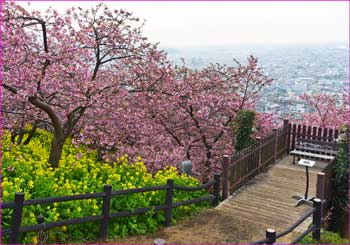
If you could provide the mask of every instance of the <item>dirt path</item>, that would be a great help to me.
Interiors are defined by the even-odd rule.
[[[233,217],[215,209],[210,209],[204,211],[197,215],[182,221],[175,226],[166,228],[164,227],[160,228],[157,232],[144,235],[133,236],[107,241],[108,243],[129,244],[152,244],[155,239],[160,238],[165,240],[167,244],[228,244],[226,243],[235,244],[250,243],[260,239],[264,238],[266,228],[263,224],[259,224],[248,222],[237,217]],[[282,240],[279,240],[279,243],[288,242],[290,241],[290,235]],[[255,231],[253,235],[251,231]]]
[[[215,209],[210,209],[204,211],[197,215],[182,221],[175,226],[164,228],[166,227],[160,228],[157,232],[145,235],[132,236],[120,239],[108,241],[110,243],[126,243],[141,244],[152,243],[157,237],[165,240],[167,244],[214,243],[239,243],[243,241],[251,241],[252,237],[249,235],[251,230],[259,230],[263,231],[264,228],[258,226],[229,216]]]
[[[144,235],[133,236],[121,239],[111,240],[107,242],[114,243],[152,244],[157,237],[165,240],[167,244],[198,244],[209,243],[214,244],[231,243],[251,243],[264,238],[266,229],[273,228],[280,232],[286,229],[301,217],[310,207],[305,205],[295,206],[295,200],[291,197],[296,193],[303,193],[305,189],[305,172],[304,168],[291,164],[291,157],[289,156],[284,158],[267,172],[259,175],[249,184],[221,203],[214,209],[206,210],[197,215],[183,220],[173,227],[161,228],[155,233]],[[311,222],[310,218],[295,229],[295,232],[289,234],[277,240],[278,243],[290,243],[297,235],[306,230]],[[318,162],[316,167],[310,170],[310,195],[314,197],[316,188],[316,175],[324,164],[322,162]]]

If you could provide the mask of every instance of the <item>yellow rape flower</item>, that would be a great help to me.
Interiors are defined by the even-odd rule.
[[[7,198],[9,195],[8,191],[4,190],[3,193],[3,198]]]
[[[34,183],[31,179],[29,182],[28,180],[28,186],[29,188],[33,188],[34,187]]]
[[[38,242],[37,236],[33,236],[32,239],[33,244],[37,244]]]

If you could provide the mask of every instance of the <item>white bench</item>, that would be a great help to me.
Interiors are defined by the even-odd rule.
[[[326,160],[330,160],[330,161],[334,159],[335,158],[334,156],[324,155],[313,153],[302,151],[296,150],[294,150],[289,153],[293,155],[293,164],[295,164],[295,158],[296,154],[298,156],[306,156],[306,157],[322,159]]]
[[[295,145],[295,149],[290,152],[293,156],[293,164],[295,164],[295,156],[306,157],[320,159],[330,161],[334,160],[335,157],[338,149],[337,144],[329,142],[321,142],[317,145],[318,141],[308,140],[304,139],[306,140],[299,140],[297,144]]]

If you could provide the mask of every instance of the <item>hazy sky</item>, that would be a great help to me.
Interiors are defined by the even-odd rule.
[[[105,3],[112,8],[118,9],[122,8],[134,13],[135,16],[146,20],[144,34],[153,42],[159,42],[161,46],[166,47],[197,46],[202,45],[259,44],[286,43],[296,44],[303,43],[348,43],[349,37],[349,2],[343,2],[216,2],[138,2],[110,1]],[[62,2],[41,2],[31,2],[30,8],[45,10],[49,5],[63,11],[67,6],[91,7],[97,2],[66,1]],[[26,2],[21,2],[21,6],[27,6]]]

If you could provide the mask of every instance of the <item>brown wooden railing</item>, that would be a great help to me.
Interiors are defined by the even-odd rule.
[[[297,243],[308,234],[312,231],[312,236],[314,240],[320,241],[321,234],[322,216],[322,203],[323,203],[320,199],[316,198],[313,201],[313,207],[302,216],[293,224],[288,228],[280,233],[276,233],[276,230],[271,228],[266,229],[266,234],[265,239],[260,240],[253,243],[254,244],[274,244],[278,238],[282,237],[286,235],[291,232],[302,223],[309,217],[312,216],[312,225],[307,229],[291,242],[291,244],[295,244]]]
[[[304,139],[316,141],[320,143],[325,142],[332,143],[336,144],[335,140],[337,139],[339,134],[339,130],[334,128],[323,128],[314,126],[310,126],[297,124],[288,124],[288,131],[289,137],[288,135],[289,148],[287,148],[291,150],[295,149],[295,147],[296,143],[300,140],[306,140]]]
[[[222,169],[223,175],[223,180],[222,195],[223,199],[227,198],[228,194],[234,192],[256,176],[267,169],[268,167],[286,154],[288,150],[288,120],[285,120],[282,128],[274,129],[272,133],[260,139],[257,139],[256,143],[238,152],[231,158],[228,156],[224,156]]]
[[[336,140],[338,137],[339,131],[338,129],[314,127],[310,126],[295,124],[291,124],[288,120],[284,120],[282,128],[273,129],[273,132],[263,138],[257,139],[256,143],[236,153],[231,157],[227,155],[223,157],[222,172],[223,179],[222,184],[222,195],[223,199],[227,198],[229,194],[243,186],[257,175],[265,170],[286,154],[295,149],[297,142],[301,140],[308,140],[312,142],[316,142],[320,145],[325,144],[325,146],[333,145],[337,145]],[[328,180],[331,175],[331,163],[328,168],[324,170]],[[330,184],[325,185],[325,195],[330,195]],[[326,181],[326,183],[330,183],[330,181]]]
[[[66,196],[41,198],[25,200],[24,193],[15,193],[15,197],[14,201],[1,203],[1,209],[13,209],[12,216],[11,227],[6,229],[1,230],[2,236],[10,236],[9,243],[14,244],[19,242],[21,233],[43,231],[58,227],[95,221],[101,222],[99,238],[103,240],[107,239],[107,233],[109,220],[116,218],[129,216],[143,214],[149,211],[165,211],[165,226],[170,226],[172,217],[172,209],[178,207],[185,205],[193,204],[206,201],[211,201],[214,207],[219,204],[219,197],[220,174],[215,174],[214,179],[200,186],[190,187],[176,185],[172,179],[168,179],[166,185],[138,188],[123,190],[113,190],[111,185],[104,185],[104,192],[87,194],[83,194]],[[38,224],[22,226],[23,207],[41,204],[47,204],[63,202],[75,200],[94,199],[97,198],[103,198],[101,214],[92,216],[68,219],[45,223],[42,214],[37,217]],[[142,193],[159,190],[166,190],[165,203],[155,206],[137,208],[133,210],[128,210],[111,213],[110,203],[112,198],[122,195],[126,195],[136,193]],[[209,188],[213,186],[213,195],[207,195],[189,200],[173,202],[173,194],[174,190],[192,191],[196,191]]]

